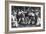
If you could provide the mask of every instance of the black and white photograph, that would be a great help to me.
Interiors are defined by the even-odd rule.
[[[34,7],[22,6],[10,6],[12,7],[11,10],[12,8],[11,13],[11,21],[12,27],[11,25],[12,28],[21,27],[19,28],[24,27],[40,27],[42,25],[40,24],[41,18],[41,14],[40,10],[41,12],[41,7]]]
[[[15,3],[17,4],[13,3],[10,3],[9,6],[9,31],[24,31],[28,30],[26,31],[32,30],[30,31],[39,30],[43,29],[43,26],[44,22],[43,24],[44,20],[43,17],[44,15],[43,12],[44,14],[43,10],[44,12],[43,7],[44,9],[43,5],[37,4],[30,4],[26,3],[28,4],[24,3],[26,4],[20,3]]]

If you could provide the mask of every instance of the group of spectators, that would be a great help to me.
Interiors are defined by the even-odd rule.
[[[32,10],[33,11],[25,11],[18,9],[19,10],[14,11],[16,10],[13,11],[13,16],[14,16],[12,20],[14,21],[14,20],[18,22],[16,23],[21,25],[22,24],[26,24],[29,25],[27,24],[34,25],[39,25],[40,23],[40,17],[39,16],[40,12],[36,12]],[[28,8],[27,10],[29,10]]]

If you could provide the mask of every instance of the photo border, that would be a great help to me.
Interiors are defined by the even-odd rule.
[[[45,3],[37,2],[29,2],[17,1],[5,1],[5,32],[6,34],[9,33],[7,34],[16,33],[28,32],[36,32],[41,31],[45,31]],[[9,11],[8,6],[9,8],[9,3],[17,3],[28,4],[32,4],[43,5],[43,29],[37,30],[28,30],[24,31],[26,30],[22,31],[21,31],[9,32],[9,20],[8,22],[9,18],[8,19],[9,15]]]

